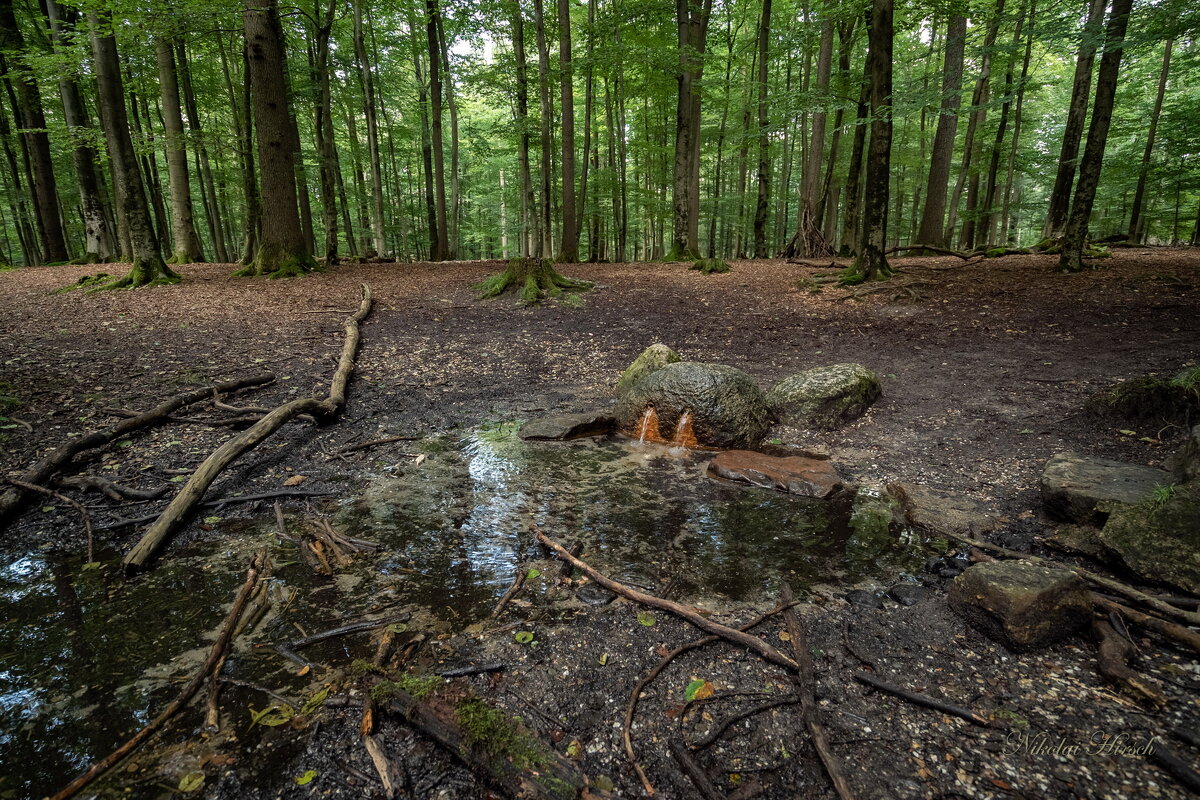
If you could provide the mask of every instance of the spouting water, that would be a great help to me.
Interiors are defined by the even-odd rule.
[[[693,430],[692,417],[690,410],[684,410],[680,416],[671,444],[674,447],[693,449],[698,447],[699,443]]]
[[[659,422],[654,406],[650,405],[646,409],[642,417],[639,429],[639,443],[645,443],[646,441],[657,442],[663,441],[659,428]]]

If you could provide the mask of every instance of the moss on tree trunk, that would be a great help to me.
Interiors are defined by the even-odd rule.
[[[176,273],[159,257],[153,256],[134,260],[128,273],[119,279],[97,287],[90,291],[99,291],[176,284],[181,281],[181,277]]]
[[[263,242],[253,260],[242,269],[233,274],[238,277],[248,277],[265,276],[269,278],[299,277],[311,272],[319,271],[320,267],[310,253],[302,247],[297,250],[291,250],[282,246]]]
[[[698,271],[705,275],[712,274],[726,273],[731,271],[731,266],[724,260],[717,258],[700,258],[688,269]]]
[[[593,288],[593,283],[568,277],[558,273],[547,258],[515,258],[510,261],[504,272],[492,276],[473,287],[479,292],[478,299],[489,299],[514,291],[518,292],[520,303],[527,306],[536,304],[546,297],[561,295],[564,291],[579,292]]]

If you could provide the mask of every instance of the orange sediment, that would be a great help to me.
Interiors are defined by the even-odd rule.
[[[685,410],[681,415],[677,424],[676,431],[670,443],[674,446],[691,449],[698,448],[700,445],[693,430],[692,417],[690,410]]]

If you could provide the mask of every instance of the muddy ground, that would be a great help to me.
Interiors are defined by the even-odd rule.
[[[186,265],[183,285],[133,292],[49,294],[87,271],[61,266],[0,273],[0,393],[17,398],[3,442],[0,470],[10,475],[71,435],[111,424],[110,407],[142,410],[190,386],[270,370],[279,380],[228,402],[266,407],[306,393],[324,394],[341,346],[342,322],[365,280],[376,293],[345,415],[330,426],[293,425],[242,461],[211,490],[216,497],[278,488],[290,475],[305,475],[304,486],[353,497],[383,460],[403,458],[407,444],[340,456],[338,449],[392,433],[417,437],[551,411],[589,409],[608,402],[611,382],[646,344],[662,340],[688,359],[739,366],[765,386],[800,369],[852,360],[881,374],[885,394],[863,418],[835,433],[776,430],[782,441],[826,450],[854,482],[915,482],[981,500],[1004,520],[996,542],[1036,550],[1049,525],[1041,514],[1036,482],[1047,457],[1066,449],[1159,465],[1183,439],[1179,427],[1124,422],[1085,411],[1086,400],[1117,381],[1148,374],[1168,375],[1200,360],[1200,251],[1124,248],[1081,275],[1056,275],[1050,257],[1014,256],[965,264],[957,259],[901,259],[892,285],[861,297],[811,281],[831,271],[772,261],[737,262],[731,274],[704,276],[673,264],[579,265],[563,271],[598,283],[582,307],[519,308],[509,299],[475,303],[470,286],[503,265],[492,263],[347,265],[298,281],[231,279],[228,265]],[[1169,738],[1172,727],[1198,727],[1200,678],[1194,658],[1153,641],[1141,641],[1142,665],[1171,700],[1165,712],[1148,713],[1107,687],[1094,669],[1094,644],[1082,635],[1040,653],[1016,656],[967,627],[945,606],[944,579],[924,576],[936,591],[916,606],[869,608],[846,603],[846,587],[818,587],[802,610],[814,650],[821,717],[858,797],[1184,797],[1187,791],[1135,749],[1156,734],[1195,766],[1200,754]],[[620,750],[620,723],[631,686],[663,653],[697,634],[661,612],[654,627],[637,624],[635,608],[619,601],[596,610],[550,603],[543,580],[499,622],[537,618],[537,648],[513,641],[512,628],[480,637],[478,628],[437,640],[415,656],[422,667],[501,660],[509,669],[468,681],[578,763],[580,771],[624,798],[644,795],[641,783]],[[155,744],[164,758],[141,757],[104,790],[151,797],[177,791],[181,773],[205,772],[202,796],[379,796],[381,790],[357,733],[359,710],[326,706],[306,724],[246,732],[231,718],[225,734],[192,749],[199,722],[185,717]],[[668,753],[671,740],[694,741],[733,710],[790,691],[783,672],[727,645],[714,645],[678,658],[646,692],[634,728],[634,742],[649,778],[663,797],[699,796]],[[833,797],[793,706],[780,706],[737,725],[696,758],[721,790],[740,797]],[[105,475],[141,487],[162,485],[218,445],[228,430],[172,424],[97,457]],[[451,758],[390,717],[379,731],[411,797],[480,797],[486,790]],[[949,699],[1011,723],[1007,730],[981,728],[882,696],[853,681],[854,672],[872,670],[887,680]],[[81,550],[80,527],[35,506],[5,530],[2,548],[14,558],[33,549]],[[350,658],[370,656],[365,640],[314,673],[348,700]],[[713,682],[718,697],[683,713],[682,690],[693,678]],[[227,532],[196,522],[166,552]],[[713,603],[717,618],[740,624],[756,613],[744,604]],[[106,512],[92,496],[97,524],[148,512],[146,505]],[[100,534],[103,548],[122,550],[135,540],[129,529]],[[782,625],[774,619],[756,631],[779,646]],[[245,506],[224,515],[262,518],[270,507]]]

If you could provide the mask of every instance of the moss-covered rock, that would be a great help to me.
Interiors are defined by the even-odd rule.
[[[655,343],[646,348],[626,369],[617,380],[614,389],[617,394],[622,394],[643,378],[669,364],[682,361],[681,356],[665,344]]]
[[[1072,634],[1089,623],[1092,615],[1092,602],[1083,581],[1073,572],[1020,561],[994,561],[974,565],[957,577],[951,585],[948,599],[952,608],[977,629],[1016,651],[1038,650]]]
[[[787,424],[822,429],[832,429],[860,417],[882,393],[879,380],[873,372],[860,364],[849,363],[814,368],[788,377],[776,384],[767,394],[767,402],[778,420]]]
[[[1167,471],[1151,467],[1092,457],[1072,452],[1063,452],[1051,457],[1044,468],[1040,483],[1043,504],[1050,514],[1064,520],[1082,523],[1103,523],[1110,507],[1120,504],[1131,505],[1140,503],[1149,497],[1157,486],[1172,483],[1171,476]]]
[[[1166,467],[1172,471],[1179,482],[1185,482],[1197,480],[1200,476],[1200,423],[1192,427],[1188,437],[1183,446],[1167,460]]]
[[[1200,484],[1192,483],[1160,490],[1150,500],[1134,506],[1115,507],[1099,536],[1103,544],[1113,551],[1130,570],[1147,580],[1163,582],[1189,593],[1200,595]]]
[[[1181,424],[1195,420],[1200,414],[1200,367],[1189,367],[1169,377],[1147,376],[1124,381],[1090,400],[1088,406],[1092,411],[1114,413],[1128,420],[1162,422]]]
[[[636,438],[639,426],[648,407],[653,407],[662,436],[670,442],[684,412],[688,412],[693,432],[700,445],[725,449],[751,448],[762,439],[770,425],[766,397],[747,373],[729,366],[684,361],[669,364],[636,382],[618,403],[615,412],[620,430]]]

